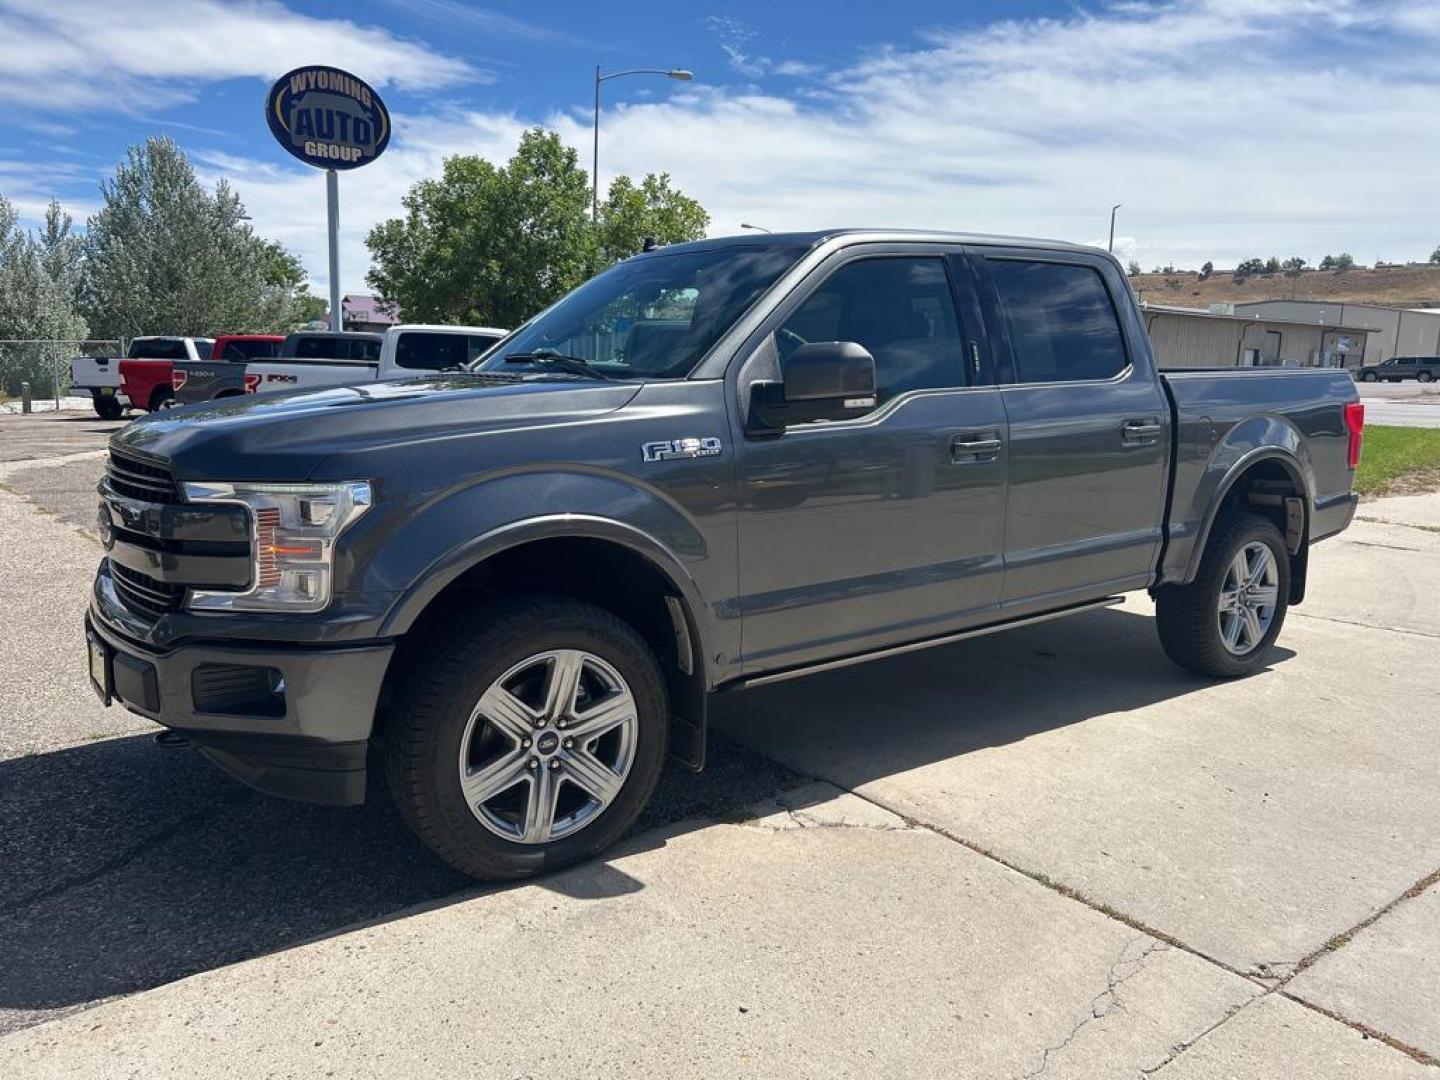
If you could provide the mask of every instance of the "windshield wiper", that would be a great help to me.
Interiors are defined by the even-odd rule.
[[[606,381],[612,381],[610,376],[593,368],[582,358],[546,351],[507,354],[504,358],[504,363],[532,363],[565,371],[570,374]]]

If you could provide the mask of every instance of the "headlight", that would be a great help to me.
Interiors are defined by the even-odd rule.
[[[339,535],[368,509],[373,498],[369,482],[323,484],[201,483],[184,484],[186,499],[193,503],[224,503],[244,505],[250,512],[252,527],[252,584],[246,592],[191,590],[188,606],[193,610],[282,611],[319,611],[330,602],[334,542]]]

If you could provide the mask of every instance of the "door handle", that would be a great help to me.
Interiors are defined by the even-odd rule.
[[[998,459],[1003,444],[997,432],[979,432],[973,433],[957,434],[951,438],[949,446],[950,459],[953,464],[962,464],[986,462]]]
[[[1129,445],[1150,445],[1161,435],[1164,429],[1162,425],[1154,418],[1132,419],[1125,421],[1122,427],[1122,441]]]

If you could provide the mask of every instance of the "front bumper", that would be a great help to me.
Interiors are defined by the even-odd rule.
[[[267,794],[334,805],[352,805],[364,802],[367,747],[383,680],[394,649],[393,643],[313,647],[266,643],[232,643],[222,640],[193,641],[163,650],[139,643],[106,623],[92,607],[85,620],[87,635],[102,644],[104,685],[96,687],[100,695],[187,737],[207,757],[240,780]]]

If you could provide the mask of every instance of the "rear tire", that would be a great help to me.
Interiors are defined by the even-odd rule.
[[[1164,652],[1177,664],[1202,675],[1231,679],[1252,674],[1264,666],[1271,647],[1283,625],[1288,605],[1291,566],[1282,535],[1272,521],[1253,513],[1237,513],[1221,519],[1214,527],[1194,581],[1186,585],[1164,587],[1156,592],[1157,627]]]
[[[164,387],[157,387],[152,393],[148,408],[148,412],[158,412],[173,407],[177,404],[174,398],[172,390]]]
[[[1427,371],[1423,371],[1417,374],[1417,381],[1423,383],[1428,383],[1432,381],[1433,377],[1431,373]]]
[[[610,846],[631,827],[652,794],[665,760],[669,716],[665,683],[653,653],[634,629],[602,608],[562,596],[505,597],[448,627],[404,678],[386,724],[387,770],[392,794],[412,830],[440,857],[464,873],[486,880],[522,878],[589,858]]]
[[[124,410],[120,402],[112,395],[98,396],[93,397],[95,411],[101,419],[109,421],[120,419]]]

